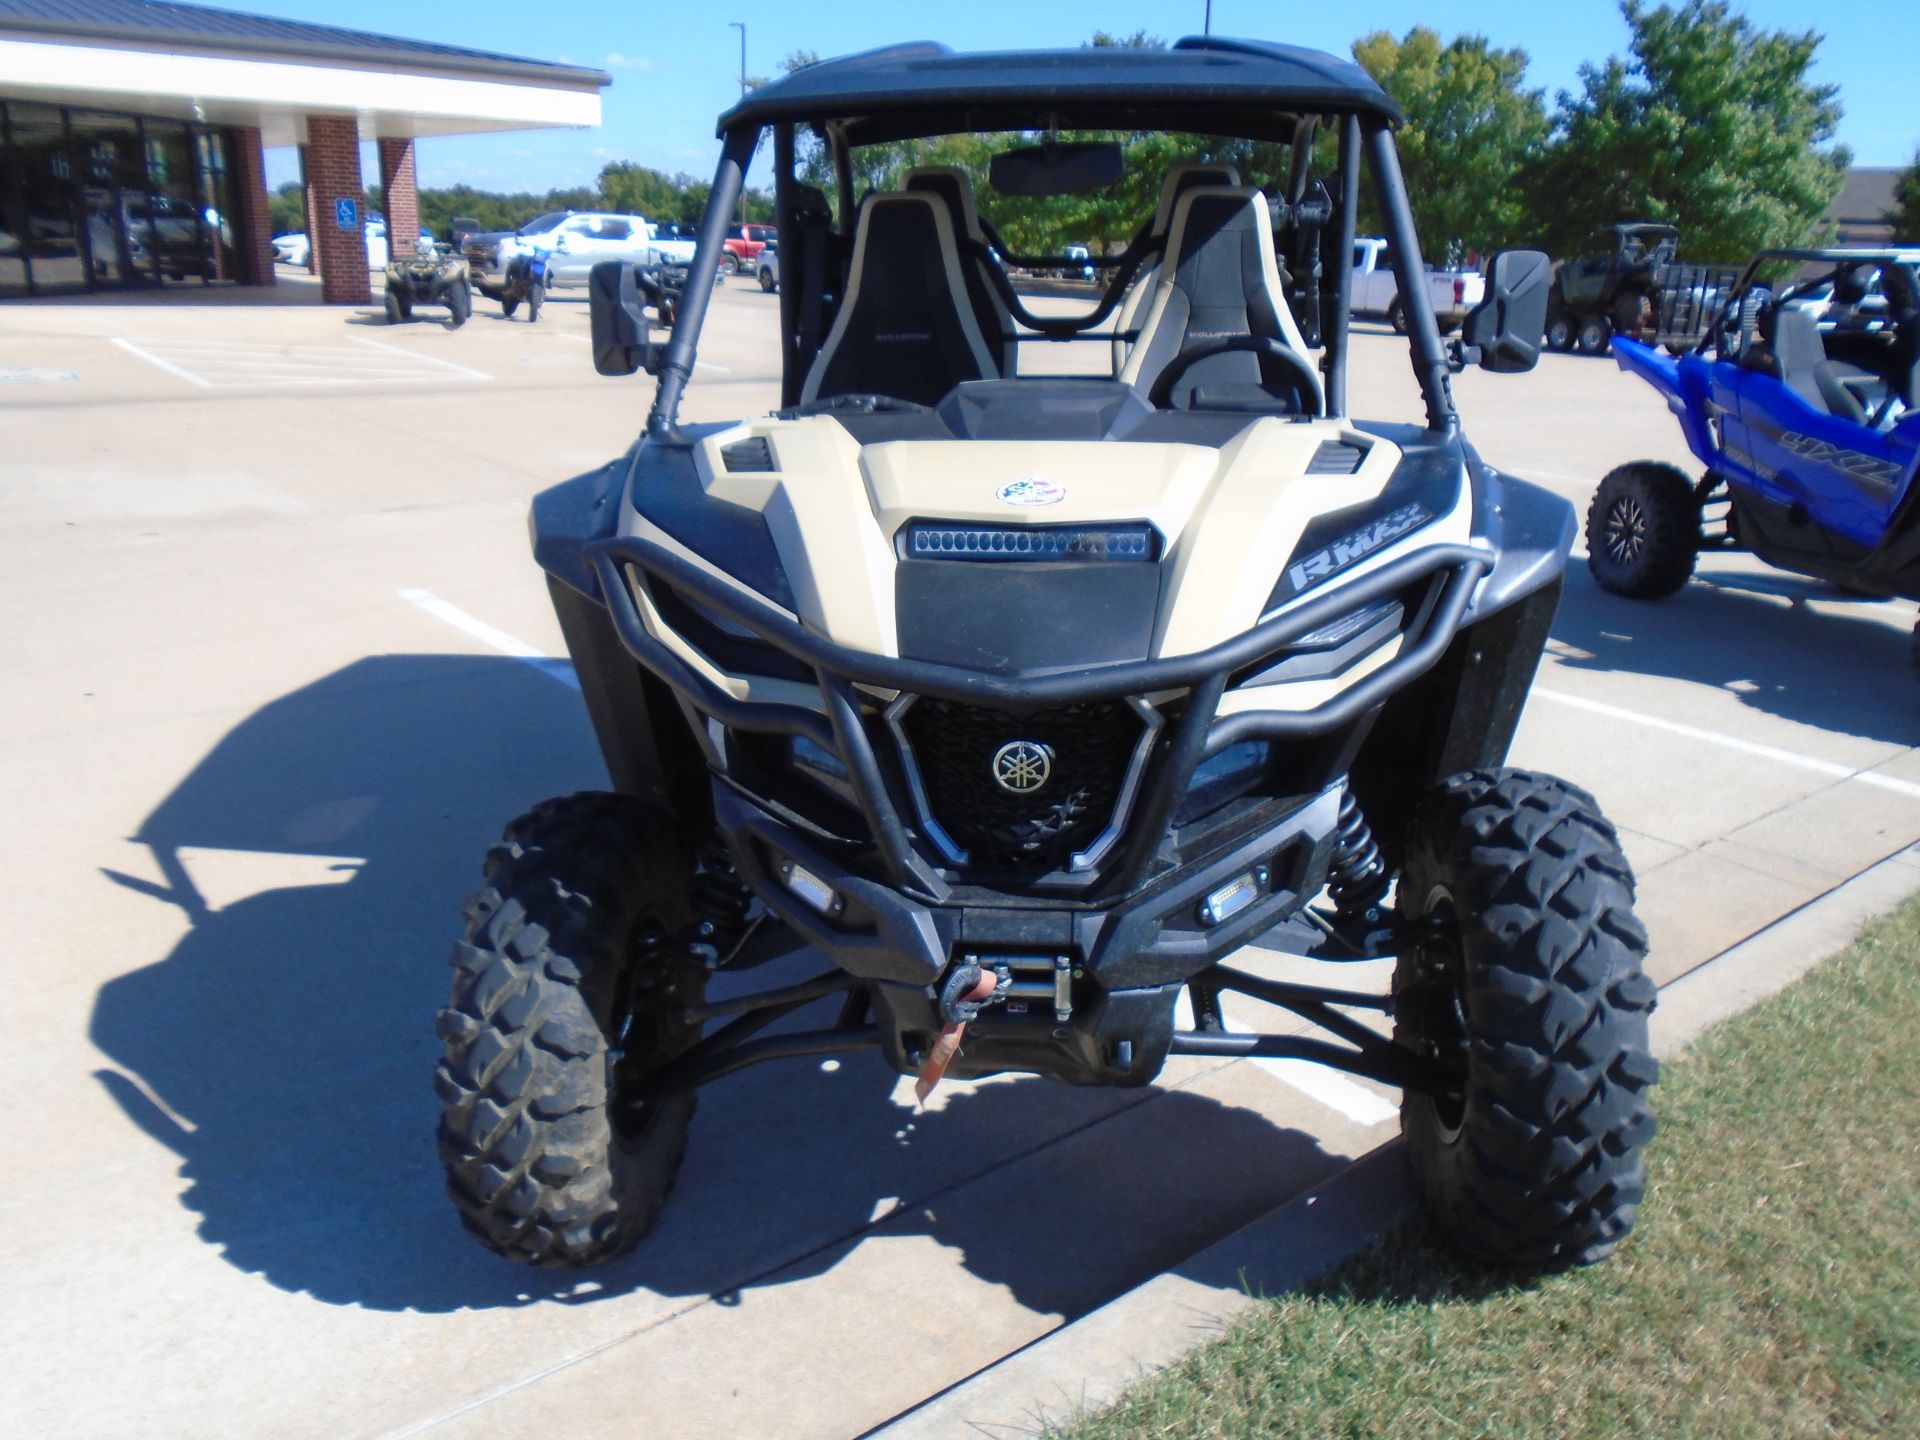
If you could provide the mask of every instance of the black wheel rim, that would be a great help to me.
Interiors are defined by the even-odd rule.
[[[1647,516],[1641,505],[1632,496],[1620,496],[1608,507],[1604,533],[1604,542],[1608,558],[1617,565],[1629,565],[1636,561],[1645,549],[1647,534]]]
[[[640,1098],[642,1083],[677,1053],[687,1041],[676,1018],[680,1002],[673,983],[673,971],[658,960],[659,932],[645,928],[614,1000],[607,1032],[607,1113],[617,1138],[630,1149],[642,1142],[660,1109],[659,1103]]]
[[[1427,1096],[1444,1136],[1450,1140],[1458,1134],[1465,1122],[1470,1032],[1465,1009],[1465,962],[1458,918],[1451,898],[1444,889],[1436,889],[1422,918],[1417,946],[1418,981],[1404,1002],[1416,1011],[1412,1017],[1429,1058],[1446,1078]]]

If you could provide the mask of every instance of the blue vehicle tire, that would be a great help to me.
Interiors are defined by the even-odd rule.
[[[1662,598],[1677,592],[1692,575],[1699,547],[1701,519],[1699,498],[1693,483],[1677,467],[1653,462],[1636,462],[1613,469],[1600,483],[1586,516],[1585,535],[1590,573],[1605,590],[1632,598]]]

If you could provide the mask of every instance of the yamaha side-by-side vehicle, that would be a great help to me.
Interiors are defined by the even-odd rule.
[[[1670,596],[1688,582],[1701,549],[1745,549],[1770,564],[1870,595],[1920,597],[1920,249],[1767,250],[1749,265],[1697,347],[1676,359],[1627,340],[1616,344],[1617,363],[1661,391],[1705,473],[1697,481],[1671,465],[1642,461],[1615,468],[1597,488],[1586,522],[1590,569],[1605,589],[1640,599]],[[1920,628],[1915,628],[1913,659],[1920,669]]]
[[[614,787],[547,802],[510,824],[469,904],[442,1035],[440,1149],[460,1215],[482,1242],[521,1262],[576,1266],[621,1254],[652,1227],[680,1166],[698,1087],[765,1060],[871,1051],[919,1086],[1013,1070],[1078,1085],[1147,1086],[1171,1056],[1305,1058],[1396,1087],[1417,1187],[1445,1233],[1476,1257],[1536,1269],[1603,1257],[1634,1223],[1651,1131],[1646,940],[1617,833],[1583,789],[1502,765],[1554,614],[1576,521],[1566,501],[1486,465],[1463,438],[1449,379],[1461,366],[1529,370],[1544,327],[1548,263],[1533,251],[1496,256],[1485,301],[1450,344],[1437,332],[1395,147],[1395,106],[1358,67],[1309,50],[1211,37],[1167,48],[968,55],[921,43],[808,66],[745,96],[718,124],[723,147],[676,330],[656,339],[653,278],[612,262],[592,274],[594,360],[602,373],[658,376],[644,434],[627,454],[536,499],[532,536]],[[736,422],[689,424],[678,418],[746,166],[769,133],[781,251],[781,408]],[[980,206],[1112,187],[1153,131],[1186,138],[1125,253],[1100,253],[1097,298],[1030,309],[1002,269],[1058,270],[1065,258],[1013,254]],[[1424,423],[1363,422],[1349,416],[1348,283],[1364,173],[1398,264]],[[952,135],[986,136],[995,153],[987,176],[927,165],[856,196],[862,147]],[[1392,992],[1275,980],[1233,954],[1253,942],[1328,964],[1391,958]],[[1221,1020],[1224,992],[1250,995],[1315,1023],[1318,1036],[1239,1033]],[[804,948],[821,966],[813,978],[754,990],[735,974]],[[1021,354],[1085,357],[1080,377],[1022,374]]]

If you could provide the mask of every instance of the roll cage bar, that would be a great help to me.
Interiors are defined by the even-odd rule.
[[[1345,416],[1352,255],[1362,156],[1373,179],[1407,323],[1414,374],[1424,401],[1428,428],[1449,432],[1459,426],[1450,386],[1451,367],[1433,315],[1418,239],[1387,114],[1349,110],[1329,117],[1338,127],[1337,196],[1334,200],[1333,235],[1322,240],[1321,259],[1331,261],[1331,285],[1320,289],[1321,360],[1328,417]],[[749,166],[767,127],[745,122],[723,132],[723,145],[675,325],[665,349],[646,433],[663,438],[674,434],[680,401],[693,370],[698,338],[718,272],[726,227],[732,220]],[[996,289],[1014,317],[1044,339],[1071,339],[1105,320],[1154,246],[1141,236],[1114,263],[1117,272],[1095,312],[1079,317],[1042,317],[1029,314],[997,266],[988,267]],[[776,221],[784,237],[796,236],[795,123],[773,124]],[[802,322],[800,286],[780,285],[784,404],[798,397],[794,340]],[[849,148],[840,126],[822,121],[837,180],[839,227],[850,227],[854,210]],[[1302,130],[1310,147],[1313,124],[1304,120],[1295,132],[1295,151],[1288,182],[1290,193],[1304,188],[1307,170],[1299,142]],[[983,112],[974,119],[974,130],[997,130],[994,113]],[[1196,106],[1187,115],[1204,132],[1210,111]],[[1062,126],[1073,126],[1074,116],[1062,115]]]

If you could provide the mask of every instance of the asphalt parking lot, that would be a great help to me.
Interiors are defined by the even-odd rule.
[[[514,1269],[463,1237],[440,1190],[429,1079],[457,907],[500,824],[538,798],[605,783],[524,531],[530,496],[623,450],[643,418],[650,385],[593,376],[578,291],[528,325],[486,304],[463,331],[318,306],[297,283],[274,298],[12,304],[0,311],[0,507],[6,538],[0,771],[11,803],[11,1041],[2,1060],[17,1156],[0,1188],[0,1429],[21,1435],[464,1436],[539,1425],[550,1433],[844,1436],[881,1423],[1310,1186],[1394,1132],[1392,1101],[1378,1088],[1285,1063],[1177,1061],[1151,1092],[1085,1092],[1024,1079],[945,1085],[924,1113],[872,1058],[751,1070],[704,1093],[687,1164],[663,1224],[633,1257],[583,1276]],[[1920,691],[1906,659],[1913,606],[1851,598],[1734,556],[1706,556],[1699,581],[1658,606],[1603,595],[1576,564],[1513,758],[1592,788],[1624,831],[1664,983],[1920,837]],[[1607,362],[1550,354],[1530,376],[1457,378],[1468,433],[1492,463],[1584,502],[1605,470],[1636,457],[1691,463],[1659,398]],[[684,414],[719,419],[774,404],[774,298],[734,285],[717,295]],[[1404,344],[1381,331],[1358,338],[1352,392],[1360,416],[1418,416]]]

